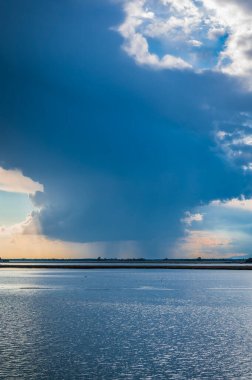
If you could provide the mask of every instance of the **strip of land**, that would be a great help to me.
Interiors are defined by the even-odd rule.
[[[246,264],[210,264],[186,264],[188,265],[180,264],[142,264],[108,264],[104,265],[96,263],[87,265],[87,264],[49,264],[44,263],[38,264],[30,264],[26,263],[21,265],[19,264],[12,264],[4,263],[0,265],[0,269],[63,269],[83,269],[87,270],[98,269],[104,270],[109,269],[157,269],[181,269],[212,270],[252,270],[252,265]]]

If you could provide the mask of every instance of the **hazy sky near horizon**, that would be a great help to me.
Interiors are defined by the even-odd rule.
[[[22,0],[0,1],[0,77],[1,85],[0,118],[0,256],[9,257],[210,257],[238,257],[251,255],[252,205],[252,6],[250,1],[242,0],[83,0]]]

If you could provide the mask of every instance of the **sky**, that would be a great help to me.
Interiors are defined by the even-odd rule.
[[[0,1],[0,129],[0,257],[58,258],[105,257],[132,258],[251,257],[252,252],[252,5],[250,0],[53,0]]]

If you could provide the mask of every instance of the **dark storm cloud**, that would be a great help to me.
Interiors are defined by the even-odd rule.
[[[180,219],[185,211],[203,202],[221,198],[235,197],[241,194],[245,188],[250,190],[247,179],[238,169],[232,168],[216,152],[212,136],[213,122],[217,119],[224,122],[230,113],[247,112],[251,109],[251,94],[240,94],[236,83],[221,75],[207,73],[199,76],[186,72],[154,72],[137,67],[120,49],[121,39],[110,28],[120,22],[123,16],[116,5],[103,1],[22,1],[11,1],[1,3],[0,21],[2,38],[0,42],[1,66],[1,94],[0,117],[1,127],[0,156],[1,164],[7,167],[20,167],[26,175],[44,184],[46,197],[44,210],[40,216],[44,233],[50,237],[80,242],[125,240],[152,241],[153,254],[160,241],[167,240],[171,243],[182,233]]]

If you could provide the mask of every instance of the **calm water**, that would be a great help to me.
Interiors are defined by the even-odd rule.
[[[27,270],[22,269],[14,270],[1,269],[0,274],[0,361],[0,379],[164,379],[252,379],[252,275],[251,271],[143,270]]]

